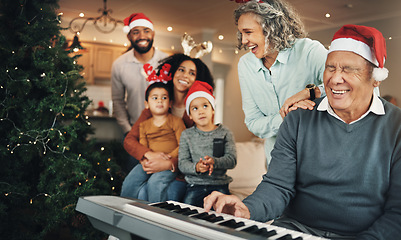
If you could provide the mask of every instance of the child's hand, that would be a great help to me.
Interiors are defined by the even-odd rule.
[[[209,166],[209,175],[211,175],[214,169],[214,163],[215,163],[213,158],[208,156],[205,156],[203,160],[203,163]]]
[[[202,159],[202,157],[196,165],[196,172],[204,173],[208,171],[209,171],[210,166],[205,163]]]

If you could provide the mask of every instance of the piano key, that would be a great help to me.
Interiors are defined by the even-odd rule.
[[[276,239],[277,240],[293,240],[294,239],[290,234],[286,234]]]
[[[202,219],[212,223],[220,222],[221,221],[225,219],[221,216],[216,216],[216,214],[208,214],[210,215]]]
[[[253,232],[253,234],[262,236],[267,238],[273,236],[277,234],[278,233],[274,230],[270,230],[270,232],[268,229],[264,228],[259,228],[254,225],[253,226],[257,228],[257,230]]]
[[[206,212],[204,212],[191,216],[192,217],[200,219],[202,219],[209,216],[210,215]]]
[[[172,211],[186,216],[193,215],[199,213],[197,210],[186,208],[182,209],[176,211]]]
[[[164,202],[160,202],[162,203],[158,203],[154,205],[151,206],[156,206],[163,209],[170,210],[177,210],[182,208],[178,205],[172,203]]]
[[[245,226],[244,222],[237,222],[233,219],[229,219],[231,220],[224,221],[219,223],[218,225],[220,225],[236,229],[237,228],[244,226]]]
[[[259,229],[256,225],[250,225],[252,226],[247,226],[247,227],[240,230],[240,231],[244,231],[250,233],[254,233],[260,230]]]
[[[152,206],[158,207],[162,208],[169,205],[169,203],[167,202],[158,202],[160,203],[156,203],[152,204]]]

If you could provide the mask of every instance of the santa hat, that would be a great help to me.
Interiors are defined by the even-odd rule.
[[[215,108],[215,98],[213,95],[213,89],[208,83],[200,81],[195,81],[194,83],[189,90],[185,99],[186,109],[187,114],[189,115],[189,110],[190,104],[193,100],[197,98],[202,97],[206,98],[210,103],[214,110]]]
[[[386,51],[386,43],[384,38],[382,34],[376,29],[371,27],[355,25],[345,25],[335,33],[328,53],[335,51],[348,51],[353,52],[359,55],[376,66],[373,71],[373,78],[377,81],[381,81],[386,79],[388,75],[388,70],[384,66],[385,61],[387,56]]]
[[[147,17],[142,13],[133,13],[128,17],[124,19],[124,25],[123,30],[125,33],[129,33],[132,28],[139,26],[150,28],[153,32],[153,29],[154,31],[153,24],[149,18]]]

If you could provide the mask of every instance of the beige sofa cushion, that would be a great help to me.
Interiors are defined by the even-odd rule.
[[[264,145],[263,141],[255,140],[256,141],[242,142],[236,142],[237,158],[237,164],[235,168],[227,171],[227,174],[233,178],[233,182],[231,182],[229,186],[231,193],[236,195],[242,199],[252,193],[255,189],[262,179],[262,177],[266,172],[266,161],[264,149]]]

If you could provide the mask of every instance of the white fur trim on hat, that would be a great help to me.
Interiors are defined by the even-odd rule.
[[[373,71],[372,75],[373,79],[377,81],[381,81],[385,80],[388,76],[388,72],[389,72],[387,68],[374,68]]]
[[[188,117],[190,113],[189,110],[190,104],[193,100],[197,98],[202,97],[206,98],[210,103],[214,110],[215,108],[215,98],[211,95],[208,93],[204,91],[196,91],[189,95],[186,101],[186,110]]]
[[[350,38],[339,38],[332,41],[328,52],[329,53],[336,51],[348,51],[353,52],[359,55],[367,60],[373,64],[378,68],[379,64],[373,52],[369,46],[363,42]]]
[[[124,32],[127,33],[132,29],[135,27],[140,26],[149,28],[153,31],[154,30],[153,25],[151,22],[145,19],[138,19],[133,21],[128,25],[130,26],[125,26],[123,29]]]
[[[124,26],[123,29],[124,34],[125,33],[129,33],[130,29],[131,30],[129,26]]]

